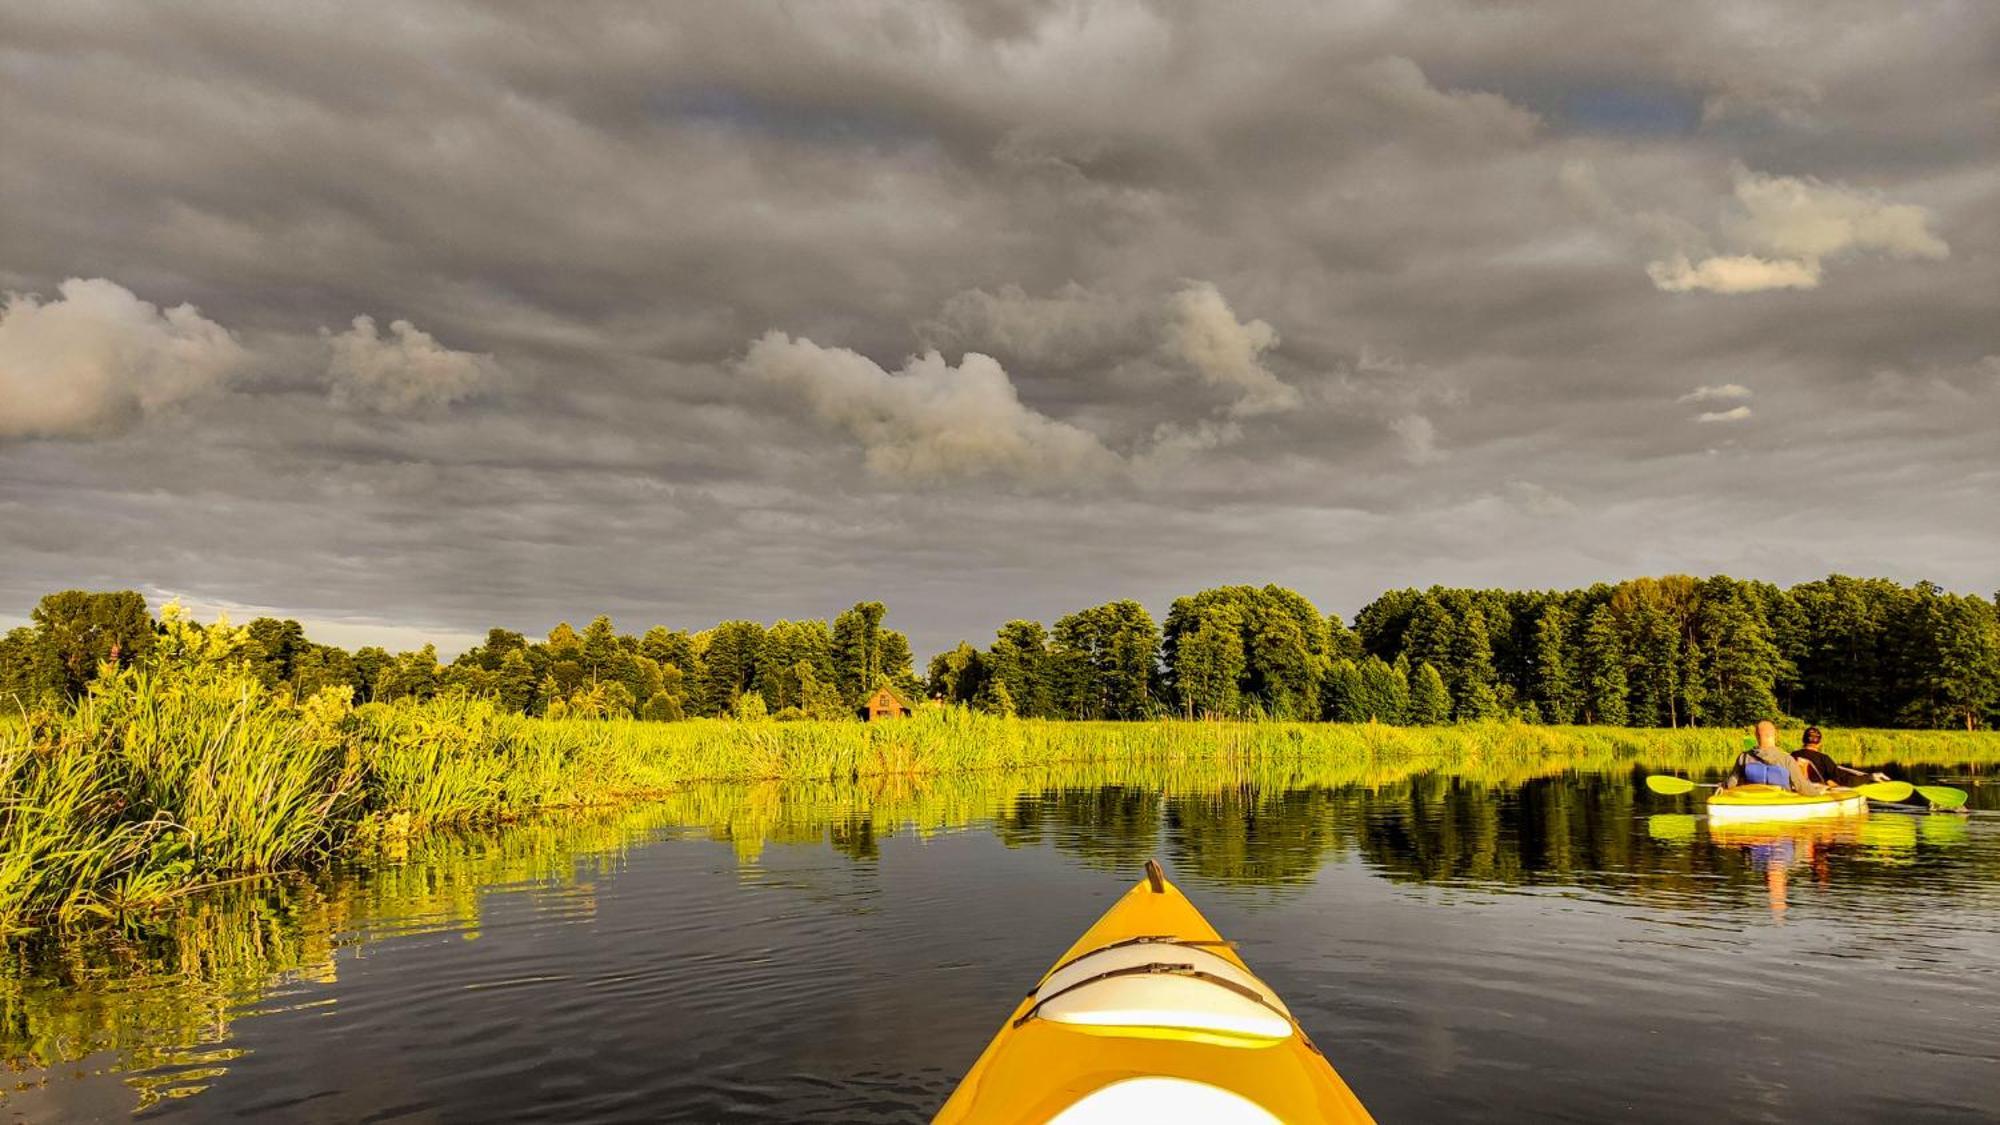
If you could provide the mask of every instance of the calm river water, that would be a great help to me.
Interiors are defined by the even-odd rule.
[[[155,929],[55,951],[12,951],[0,972],[0,1057],[10,1061],[0,1121],[199,1121],[926,1121],[1034,978],[1156,856],[1287,1002],[1381,1120],[1991,1120],[2000,1114],[2000,811],[1965,817],[1874,812],[1855,825],[1756,832],[1710,827],[1687,800],[1652,797],[1628,773],[1475,780],[1432,775],[1323,786],[1269,777],[1226,784],[1164,770],[1156,776],[1050,775],[868,785],[713,788],[617,814],[450,839],[310,878],[248,884],[207,894]],[[2000,786],[1966,768],[1923,771],[1975,790],[1973,806],[2000,810]]]

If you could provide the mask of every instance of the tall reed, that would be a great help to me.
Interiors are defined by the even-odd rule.
[[[673,723],[534,719],[465,697],[351,707],[344,694],[324,693],[302,703],[269,691],[239,666],[204,652],[228,647],[211,634],[183,628],[182,658],[102,676],[79,704],[0,725],[0,934],[106,918],[161,905],[199,886],[245,874],[312,865],[359,843],[398,843],[431,828],[521,818],[555,808],[610,804],[711,782],[847,783],[862,778],[920,777],[995,771],[1084,769],[1096,777],[1121,771],[1190,788],[1231,777],[1298,783],[1335,777],[1372,786],[1435,770],[1500,785],[1561,768],[1603,770],[1637,765],[1694,770],[1722,767],[1739,744],[1740,733],[1723,730],[1658,731],[1489,724],[1442,728],[1317,724],[1180,722],[1096,723],[1003,719],[947,708],[885,723],[692,721]],[[1868,732],[1843,748],[1835,731],[1835,751],[1870,760],[2000,761],[2000,735],[1950,732]]]

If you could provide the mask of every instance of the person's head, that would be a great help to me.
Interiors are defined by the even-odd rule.
[[[1822,743],[1822,732],[1816,727],[1807,727],[1803,733],[1802,745],[1808,748],[1816,748]]]
[[[1760,720],[1755,725],[1754,729],[1756,744],[1759,749],[1776,749],[1776,725],[1770,720]]]

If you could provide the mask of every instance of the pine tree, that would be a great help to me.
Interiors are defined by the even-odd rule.
[[[1432,594],[1425,594],[1417,604],[1404,635],[1402,653],[1413,666],[1429,663],[1440,670],[1441,676],[1452,663],[1452,647],[1457,627],[1449,611]]]
[[[1681,634],[1662,610],[1650,600],[1641,600],[1631,621],[1632,642],[1628,650],[1628,681],[1632,689],[1630,716],[1633,725],[1677,727],[1681,654]]]
[[[1413,725],[1431,726],[1444,724],[1450,720],[1451,700],[1442,676],[1432,664],[1425,662],[1419,665],[1411,684],[1408,720]]]
[[[1774,717],[1780,711],[1773,687],[1783,662],[1769,630],[1752,606],[1731,596],[1706,599],[1700,612],[1700,629],[1707,642],[1703,647],[1702,677],[1707,720],[1711,725],[1736,726]]]
[[[1707,712],[1707,694],[1702,670],[1705,662],[1703,650],[1697,638],[1688,637],[1681,640],[1680,665],[1676,675],[1680,701],[1679,715],[1686,726],[1693,727],[1700,726]]]
[[[1232,606],[1216,605],[1201,610],[1198,625],[1181,637],[1177,649],[1177,674],[1175,683],[1184,717],[1191,718],[1212,716],[1233,717],[1241,712],[1240,684],[1246,661],[1238,614]]]
[[[1009,718],[1016,716],[1016,706],[1012,694],[1004,680],[997,678],[990,678],[981,685],[980,692],[974,703],[975,708],[987,714]]]
[[[1376,656],[1367,656],[1359,665],[1359,675],[1361,710],[1371,720],[1387,724],[1401,724],[1405,722],[1409,708],[1409,687],[1406,679],[1398,667],[1389,665]]]
[[[1536,623],[1532,652],[1532,696],[1537,707],[1539,721],[1564,726],[1575,721],[1578,704],[1576,688],[1571,672],[1567,638],[1569,616],[1559,605],[1551,604],[1546,607]]]
[[[516,648],[507,651],[496,674],[496,692],[502,705],[513,711],[525,712],[532,706],[537,678],[523,650]]]
[[[1333,722],[1356,723],[1367,721],[1370,717],[1364,698],[1365,691],[1359,669],[1352,660],[1343,659],[1335,663],[1329,671],[1323,690],[1328,716]]]
[[[1927,642],[1928,658],[1915,677],[1915,700],[1905,709],[1907,718],[1930,726],[1961,725],[1969,732],[1976,729],[1983,716],[2000,702],[2000,623],[1992,604],[1977,596],[1934,595],[1925,598],[1921,631]]]
[[[1587,619],[1580,655],[1584,717],[1587,723],[1610,726],[1624,726],[1628,720],[1626,658],[1615,620],[1608,606],[1599,606]]]
[[[1004,682],[1018,714],[1027,717],[1051,717],[1057,714],[1052,691],[1046,630],[1038,621],[1014,620],[999,628],[993,644],[982,657],[990,679]]]
[[[1475,721],[1490,718],[1499,713],[1500,705],[1496,694],[1492,652],[1483,614],[1475,608],[1466,615],[1457,632],[1452,648],[1451,688],[1455,703],[1454,716],[1460,721]]]

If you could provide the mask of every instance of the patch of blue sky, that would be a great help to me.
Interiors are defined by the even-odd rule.
[[[1556,92],[1551,116],[1562,127],[1576,131],[1641,137],[1682,135],[1691,132],[1701,124],[1704,100],[1698,93],[1666,87],[1628,86],[1586,86]]]

